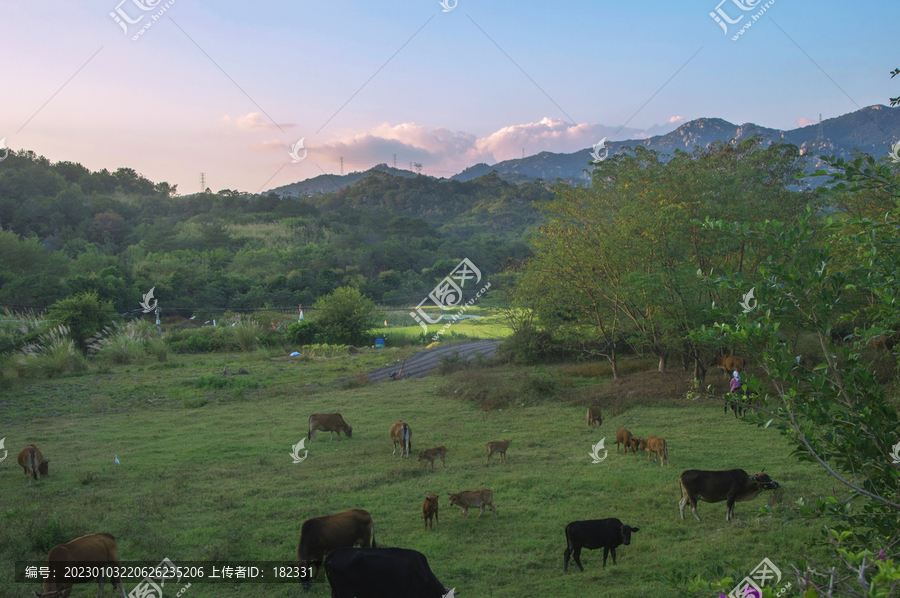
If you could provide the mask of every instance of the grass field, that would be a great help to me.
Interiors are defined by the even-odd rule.
[[[310,517],[361,507],[374,516],[378,546],[398,546],[423,551],[439,580],[469,597],[671,597],[671,590],[647,577],[689,564],[699,570],[736,559],[749,571],[766,556],[784,569],[805,553],[804,540],[818,534],[813,526],[756,518],[760,505],[792,502],[831,491],[831,481],[818,469],[789,456],[791,448],[776,430],[750,427],[722,414],[721,405],[702,401],[655,403],[653,397],[635,397],[628,407],[591,432],[586,427],[584,406],[572,407],[565,394],[604,382],[595,378],[563,384],[556,400],[529,401],[526,406],[481,412],[475,404],[441,396],[435,391],[449,379],[438,376],[347,389],[333,382],[405,357],[413,348],[366,351],[355,357],[301,361],[269,353],[170,356],[170,363],[116,368],[83,376],[13,386],[0,401],[8,458],[0,464],[0,585],[3,596],[29,596],[38,584],[12,584],[12,565],[15,560],[44,559],[50,546],[84,534],[108,531],[117,538],[121,560],[219,561],[236,560],[278,561],[295,559],[301,523]],[[783,487],[735,506],[736,520],[725,523],[725,503],[699,504],[700,521],[678,518],[678,476],[682,470],[742,468],[753,474],[762,466]],[[602,551],[583,551],[584,572],[563,573],[564,528],[568,521],[608,517],[640,528],[630,545],[618,549],[618,565],[601,568]],[[388,428],[398,418],[411,424],[414,451],[441,444],[448,447],[447,468],[430,473],[423,464],[391,456]],[[354,429],[353,439],[307,441],[308,459],[293,465],[289,450],[306,434],[309,413],[340,412]],[[242,596],[298,597],[300,583],[286,584],[192,584],[184,597]],[[615,454],[615,430],[622,425],[639,436],[658,435],[668,439],[670,467],[651,465],[645,455]],[[448,505],[447,492],[492,488],[499,518],[470,511],[468,521]],[[27,486],[14,454],[33,441],[51,461],[49,477]],[[440,520],[433,531],[423,531],[421,502],[429,491],[440,495]],[[485,467],[486,441],[512,438],[507,464]],[[592,464],[587,452],[604,436],[609,455],[601,464]],[[245,366],[251,375],[230,377],[227,383],[211,384],[226,364],[231,372]],[[512,380],[535,375],[535,368],[500,370]],[[323,572],[308,596],[330,596]],[[95,596],[95,585],[76,586],[73,596]],[[559,377],[564,368],[537,368],[541,376]]]

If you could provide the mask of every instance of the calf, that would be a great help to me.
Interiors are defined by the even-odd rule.
[[[617,454],[619,451],[619,445],[620,443],[624,445],[624,451],[626,455],[629,447],[632,446],[632,450],[636,453],[635,449],[632,442],[634,438],[630,431],[623,427],[617,430],[616,434]]]
[[[332,590],[331,594],[332,598],[442,598],[450,592],[436,577],[429,567],[427,560],[422,553],[413,550],[398,548],[339,548],[330,552],[325,559],[324,566],[328,580]]]
[[[48,467],[49,459],[44,459],[42,453],[34,444],[30,444],[21,450],[17,457],[18,464],[23,467],[29,485],[32,479],[39,480],[41,475],[49,476]]]
[[[599,428],[602,424],[602,417],[601,408],[598,406],[589,406],[587,413],[587,424],[589,428],[593,428],[593,423],[596,422]]]
[[[736,469],[721,471],[686,470],[682,473],[679,480],[682,494],[680,505],[681,518],[684,519],[684,509],[688,501],[696,519],[700,521],[697,511],[697,499],[712,503],[727,500],[726,521],[729,522],[733,516],[734,502],[739,501],[746,501],[755,498],[762,489],[778,489],[779,484],[766,475],[763,468],[758,474],[751,476],[741,469]]]
[[[569,557],[573,556],[576,564],[583,573],[584,570],[580,561],[581,548],[592,550],[603,547],[603,569],[608,555],[611,551],[614,566],[616,562],[616,548],[622,545],[629,545],[631,541],[631,534],[637,532],[639,528],[626,525],[616,518],[597,520],[575,521],[568,524],[565,529],[567,547],[564,553],[564,572],[567,572]]]
[[[446,447],[442,446],[437,446],[423,451],[419,451],[418,456],[418,462],[426,461],[431,463],[432,472],[434,470],[434,461],[439,458],[442,463],[442,468],[445,468]]]
[[[662,438],[651,436],[644,440],[639,440],[639,449],[648,451],[648,461],[654,456],[658,456],[661,467],[664,461],[666,465],[668,465],[667,442]],[[656,458],[652,460],[656,463]]]
[[[79,537],[65,544],[55,546],[49,553],[46,564],[51,571],[57,571],[55,576],[51,572],[51,577],[44,582],[41,594],[33,593],[40,598],[60,598],[69,596],[75,583],[88,583],[94,580],[81,577],[69,578],[64,577],[65,568],[98,567],[119,567],[119,558],[117,552],[117,545],[113,536],[107,532]],[[120,577],[109,577],[114,587],[118,586],[125,598],[124,586]],[[95,579],[99,584],[99,592],[98,596],[102,596],[102,591],[106,581],[106,575]]]
[[[438,495],[434,494],[428,494],[425,499],[422,505],[425,529],[427,530],[430,522],[433,531],[433,523],[438,520]],[[432,517],[434,521],[432,522]]]
[[[372,547],[376,547],[374,525],[373,519],[369,513],[360,509],[352,509],[338,514],[311,518],[306,520],[301,527],[301,536],[297,551],[298,565],[303,567],[316,565],[313,577],[318,574],[318,568],[322,563],[323,558],[329,551],[342,547],[351,547],[358,543],[364,548]],[[308,590],[311,585],[311,577],[307,576],[302,583],[303,587]]]
[[[392,455],[396,454],[397,446],[400,443],[400,455],[402,458],[404,449],[406,450],[406,458],[409,458],[409,452],[411,448],[411,432],[408,424],[401,421],[398,421],[390,427],[389,434],[394,448]]]
[[[504,440],[500,441],[492,441],[487,443],[486,446],[488,454],[486,465],[491,461],[492,455],[496,452],[500,454],[501,463],[506,463],[506,452],[512,440]]]
[[[463,510],[464,518],[467,518],[467,512],[469,508],[480,508],[479,518],[484,512],[486,506],[490,508],[497,519],[497,512],[492,503],[492,491],[485,489],[472,491],[464,491],[454,494],[449,492],[450,502],[450,506],[459,505]]]
[[[320,430],[331,432],[330,440],[333,440],[334,431],[338,431],[339,441],[342,430],[348,438],[351,438],[352,428],[343,419],[340,413],[334,413],[332,414],[314,414],[309,417],[309,426],[308,439],[311,437],[317,439],[316,432]]]

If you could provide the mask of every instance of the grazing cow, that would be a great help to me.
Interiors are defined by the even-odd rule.
[[[459,505],[463,511],[464,518],[467,518],[467,513],[469,508],[480,508],[479,518],[485,511],[485,506],[489,507],[493,512],[496,519],[498,517],[497,512],[492,503],[492,491],[487,489],[481,489],[473,491],[464,491],[454,494],[449,492],[450,502],[450,506]]]
[[[730,377],[733,371],[743,372],[744,366],[744,359],[733,355],[725,354],[723,350],[719,349],[709,365],[712,366],[716,366],[722,368],[725,373],[726,377]]]
[[[432,472],[434,470],[434,461],[439,458],[442,463],[442,468],[445,468],[446,447],[442,446],[437,446],[423,451],[419,451],[418,456],[418,462],[426,461],[431,463]]]
[[[450,590],[441,583],[432,572],[424,555],[418,551],[399,548],[339,548],[330,552],[325,559],[324,566],[328,580],[332,590],[331,598],[443,598]]]
[[[401,421],[398,421],[390,427],[389,434],[394,448],[392,455],[396,454],[397,445],[400,444],[400,455],[402,458],[404,449],[406,450],[406,458],[409,458],[409,452],[411,448],[411,432],[408,424]]]
[[[51,572],[51,577],[43,583],[42,594],[33,593],[40,598],[59,598],[68,597],[74,584],[79,583],[88,583],[95,580],[81,577],[71,578],[64,577],[66,567],[94,567],[119,566],[119,560],[115,538],[110,533],[100,533],[79,537],[65,544],[55,546],[49,554],[45,565],[52,570],[56,570],[58,574],[55,579]],[[117,585],[125,598],[124,585],[120,577],[109,577],[114,589]],[[102,596],[103,588],[106,582],[106,576],[101,576],[96,579],[99,585],[98,598]]]
[[[636,440],[631,433],[626,428],[622,427],[617,430],[616,434],[617,454],[619,451],[619,445],[620,443],[624,445],[624,451],[627,455],[628,447],[632,445],[632,451],[636,453],[635,445],[637,444],[632,441]]]
[[[512,440],[505,439],[501,441],[492,441],[487,443],[486,446],[488,452],[488,456],[486,462],[486,466],[491,461],[492,455],[496,452],[500,454],[501,463],[506,463],[506,452]]]
[[[668,462],[667,444],[664,438],[652,436],[644,440],[639,440],[639,449],[648,451],[648,460],[650,460],[652,456],[658,456],[661,467],[664,461],[667,466]],[[655,458],[652,462],[656,462]]]
[[[373,517],[366,511],[355,508],[338,514],[311,518],[303,522],[297,555],[298,565],[302,567],[315,565],[315,577],[324,557],[328,552],[337,548],[354,546],[358,543],[364,548],[372,547],[376,547]],[[311,577],[305,577],[302,586],[308,590],[311,584]]]
[[[583,573],[584,570],[580,561],[581,548],[592,550],[603,547],[603,569],[608,555],[611,551],[614,566],[616,562],[616,548],[623,544],[628,546],[631,541],[631,533],[638,532],[640,528],[624,525],[617,517],[597,520],[575,521],[568,524],[565,529],[567,547],[564,553],[564,572],[567,572],[569,559],[572,555],[576,564]]]
[[[688,501],[696,519],[700,521],[697,511],[697,499],[712,503],[727,500],[726,521],[730,521],[733,516],[734,502],[739,501],[747,501],[756,497],[762,489],[773,490],[778,488],[779,484],[766,475],[763,468],[758,474],[750,476],[742,469],[718,471],[687,470],[682,473],[679,479],[682,495],[680,506],[681,519],[684,519],[684,509]]]
[[[422,506],[424,519],[425,528],[427,531],[430,522],[433,531],[433,523],[438,520],[438,495],[431,493],[433,494],[428,494],[424,501]],[[431,521],[433,517],[433,521]]]
[[[352,428],[347,424],[339,413],[333,414],[314,414],[309,417],[309,426],[308,439],[311,437],[317,439],[316,432],[320,430],[331,432],[330,440],[333,440],[334,431],[338,431],[339,441],[342,430],[348,438],[351,438]]]
[[[592,423],[596,422],[599,428],[602,424],[602,417],[601,408],[598,406],[589,406],[587,413],[587,424],[589,428],[593,427]]]
[[[41,475],[48,476],[49,474],[48,469],[49,459],[44,459],[42,454],[35,444],[30,444],[21,450],[17,457],[18,464],[22,466],[29,485],[32,479],[39,480]]]

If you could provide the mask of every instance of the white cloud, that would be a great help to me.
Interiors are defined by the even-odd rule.
[[[814,124],[816,124],[817,121],[812,120],[801,117],[797,118],[795,122],[796,122],[799,127],[803,127],[808,126]]]
[[[293,128],[297,125],[290,123],[282,123],[278,125],[272,122],[260,112],[252,112],[242,116],[238,116],[233,122],[230,116],[226,115],[222,118],[222,122],[229,125],[234,124],[238,130],[247,131],[254,131],[286,129]]]

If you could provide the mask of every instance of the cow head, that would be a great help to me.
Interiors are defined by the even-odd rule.
[[[421,462],[424,458],[424,451],[419,451],[417,460]]]
[[[49,459],[45,459],[39,464],[38,469],[40,475],[43,476],[47,476],[49,475],[48,470]]]
[[[427,494],[426,499],[430,504],[437,505],[438,503],[438,495],[432,493],[432,494]]]
[[[348,426],[347,425],[345,432],[347,437],[350,438],[352,437],[352,427]]]
[[[764,474],[764,467],[757,475],[749,476],[750,480],[755,482],[764,489],[770,490],[774,490],[778,488],[779,484],[773,480],[766,474]]]
[[[459,500],[460,493],[452,494],[454,493],[448,493],[448,494],[450,501],[450,506],[454,506]]]
[[[645,450],[646,444],[646,440],[635,437],[631,438],[631,445],[633,449],[638,450]]]
[[[625,545],[629,545],[631,541],[631,534],[639,531],[640,528],[635,527],[631,527],[627,525],[623,524],[621,528],[622,543]]]

